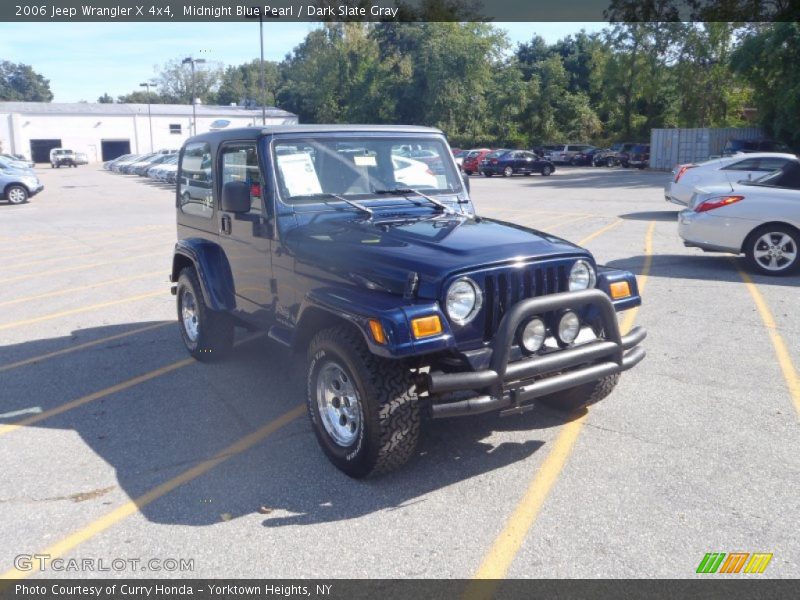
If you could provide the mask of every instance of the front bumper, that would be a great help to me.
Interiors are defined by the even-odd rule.
[[[636,327],[623,337],[620,332],[614,307],[608,296],[600,290],[593,289],[579,292],[568,292],[533,298],[519,302],[503,317],[493,341],[491,358],[487,369],[454,373],[432,372],[425,376],[424,386],[434,399],[438,394],[475,390],[475,396],[451,402],[432,404],[433,418],[441,418],[479,414],[504,408],[504,413],[520,412],[530,407],[522,405],[542,396],[551,394],[631,369],[645,357],[645,350],[637,345],[645,339],[646,333],[642,327]],[[577,310],[592,306],[599,315],[599,323],[604,333],[603,338],[541,355],[535,355],[513,362],[508,361],[520,326],[530,318],[565,309]]]

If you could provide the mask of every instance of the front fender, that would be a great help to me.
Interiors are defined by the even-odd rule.
[[[428,300],[411,303],[396,295],[372,291],[367,292],[353,288],[321,288],[308,293],[301,305],[298,317],[296,331],[300,329],[305,315],[314,309],[321,310],[351,323],[358,328],[372,353],[389,358],[398,358],[431,353],[455,346],[455,342],[448,323],[437,302]],[[414,317],[438,315],[444,329],[441,334],[420,340],[413,339],[410,322]],[[387,337],[386,344],[377,344],[369,331],[369,319],[376,319],[380,322]]]
[[[236,305],[232,272],[228,261],[221,247],[212,241],[200,238],[186,238],[178,241],[175,246],[171,280],[176,282],[182,269],[188,261],[194,266],[198,276],[206,306],[212,310],[223,311],[229,311],[235,309]]]

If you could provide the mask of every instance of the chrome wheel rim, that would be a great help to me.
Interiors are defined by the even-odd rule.
[[[755,241],[753,253],[756,261],[760,266],[766,270],[775,272],[784,270],[792,266],[796,262],[798,250],[796,241],[789,235],[782,232],[769,232],[761,236]]]
[[[513,175],[513,169],[510,167],[506,167],[504,170],[504,175],[508,177],[509,176]]]
[[[361,426],[361,410],[357,393],[352,380],[342,367],[333,362],[329,362],[321,368],[317,377],[317,404],[322,423],[327,433],[336,444],[342,447],[347,447],[353,444],[358,437]]]
[[[18,204],[23,202],[25,200],[25,196],[24,191],[18,188],[14,188],[9,191],[8,196],[9,201],[14,204]]]
[[[193,293],[188,289],[183,289],[181,296],[181,317],[184,330],[188,339],[192,342],[197,342],[199,335],[199,317],[197,303]]]

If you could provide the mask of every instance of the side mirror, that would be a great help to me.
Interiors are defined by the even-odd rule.
[[[467,192],[470,193],[470,181],[469,176],[465,173],[461,172],[461,176],[462,178],[463,184]]]
[[[231,181],[223,184],[221,205],[223,211],[237,213],[242,213],[247,212],[251,209],[250,187],[246,182],[240,181]]]

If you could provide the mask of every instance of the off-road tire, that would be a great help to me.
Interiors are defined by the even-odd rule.
[[[308,351],[307,392],[308,413],[317,439],[323,451],[334,465],[350,477],[361,478],[395,470],[407,462],[415,453],[420,431],[420,411],[411,373],[402,362],[380,358],[370,353],[360,333],[352,327],[343,326],[323,330],[316,334],[310,343]],[[343,369],[354,384],[358,397],[361,419],[358,435],[350,446],[344,447],[336,443],[324,427],[317,400],[317,378],[322,368],[332,363]]]
[[[540,397],[536,401],[552,409],[562,412],[571,413],[597,402],[610,395],[618,383],[620,375],[614,374],[592,382],[549,395]]]
[[[230,316],[226,313],[209,309],[204,302],[201,287],[194,267],[186,267],[181,271],[177,284],[176,302],[178,319],[181,336],[188,351],[196,359],[208,362],[224,358],[232,350],[234,338],[234,324]],[[197,309],[199,334],[194,342],[188,335],[182,320],[182,305],[184,289],[188,289],[194,297]]]

